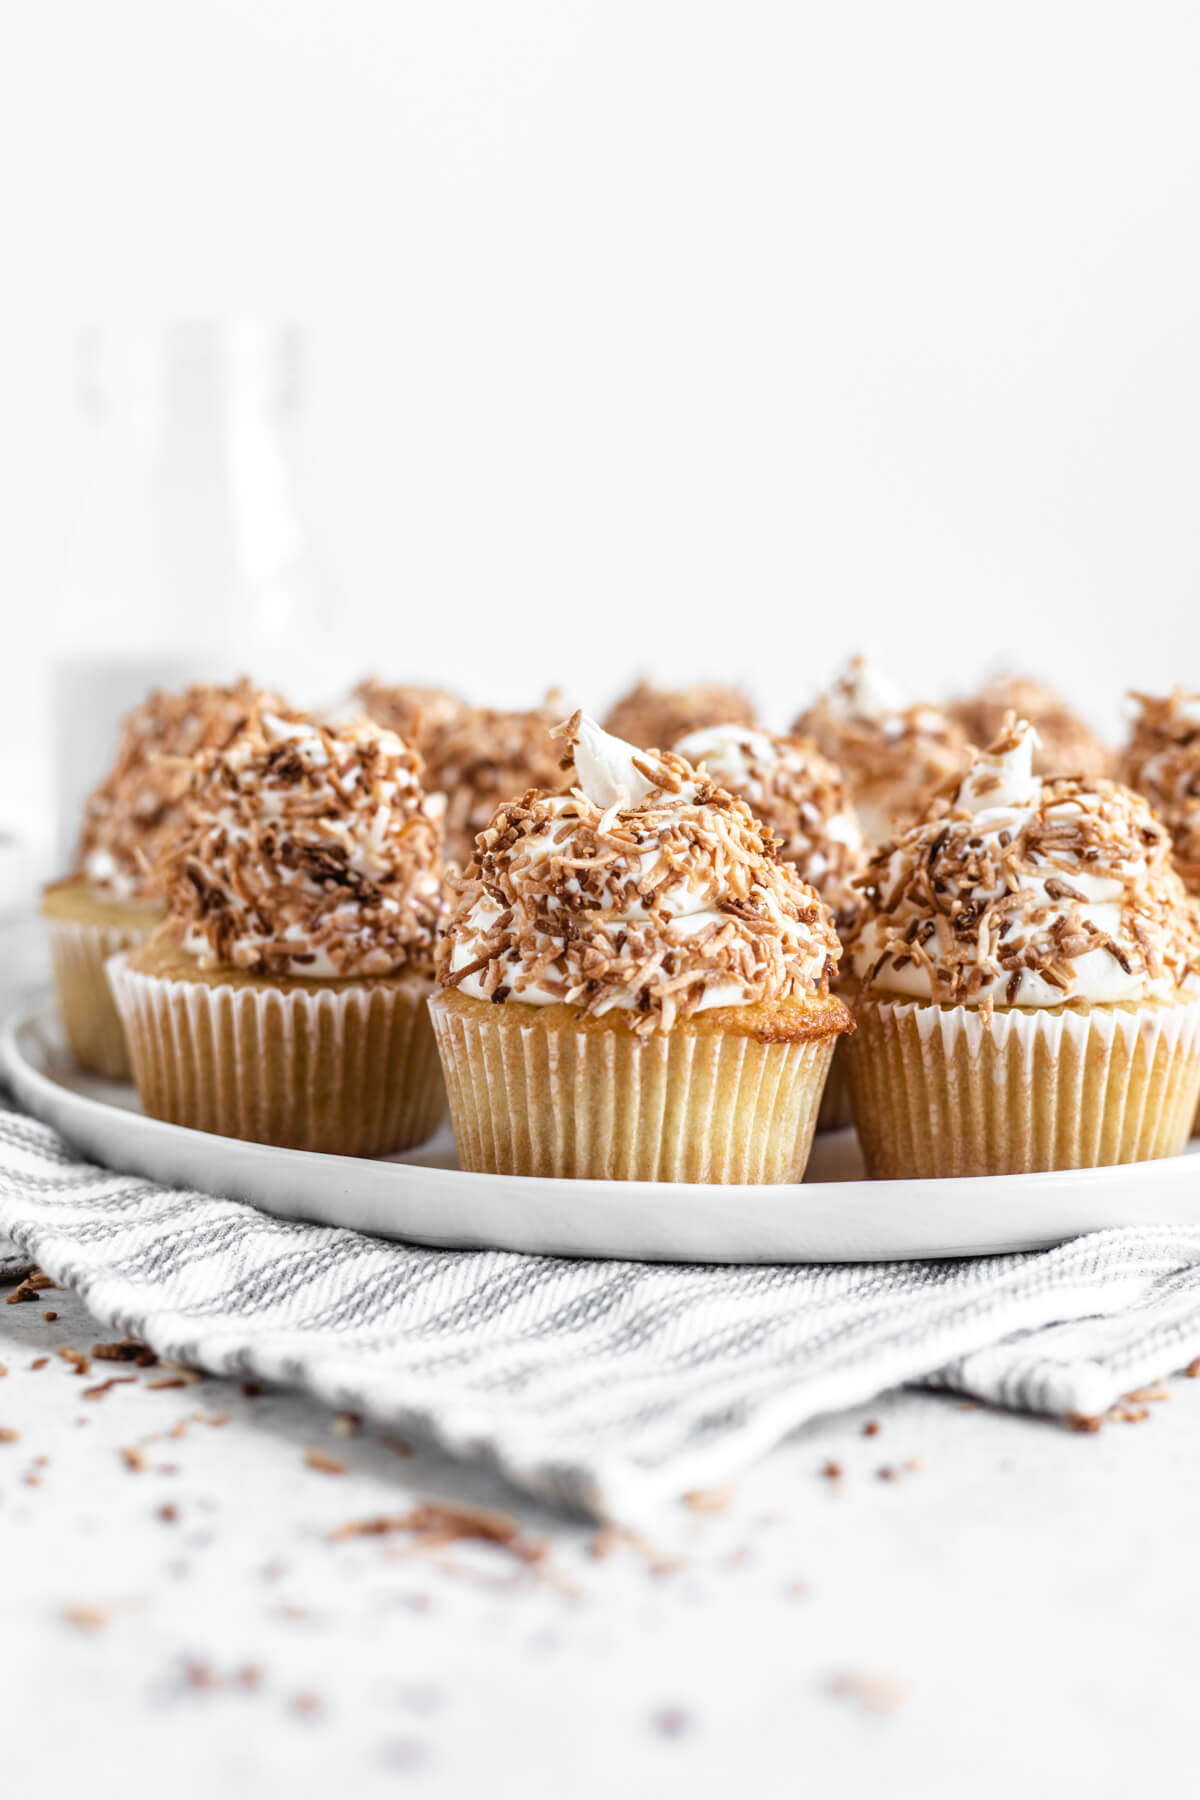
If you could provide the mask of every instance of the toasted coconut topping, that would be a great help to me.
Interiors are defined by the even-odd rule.
[[[363,681],[354,690],[353,699],[369,718],[398,736],[425,759],[427,786],[432,790],[430,758],[443,734],[457,725],[462,716],[471,710],[467,702],[449,690],[419,685],[392,685],[371,678]]]
[[[1130,696],[1138,711],[1123,763],[1123,779],[1145,796],[1172,836],[1177,866],[1186,886],[1194,893],[1200,892],[1200,695],[1178,689],[1164,699],[1138,693]]]
[[[162,903],[162,880],[155,867],[185,818],[184,802],[194,774],[191,760],[203,751],[222,749],[241,729],[257,698],[253,684],[244,679],[231,686],[194,685],[179,693],[154,690],[122,723],[116,759],[112,769],[86,800],[73,871],[97,890],[121,902],[143,905]],[[267,702],[282,713],[285,703],[272,694]]]
[[[253,707],[237,737],[224,750],[204,752],[195,759],[196,783],[189,801],[189,826],[163,860],[171,928],[204,967],[228,966],[253,973],[331,978],[372,976],[430,969],[439,914],[440,804],[423,794],[420,757],[393,734],[364,719],[339,728],[275,714],[265,696]]]
[[[476,835],[488,825],[499,803],[522,795],[529,788],[560,788],[564,781],[561,751],[549,734],[563,712],[560,695],[551,694],[540,709],[508,711],[473,706],[441,690],[384,686],[365,682],[356,692],[369,715],[415,743],[425,760],[427,790],[445,795],[444,841],[446,859],[464,867],[474,855]]]
[[[793,734],[811,737],[822,751],[843,773],[867,840],[877,843],[913,823],[939,788],[961,775],[968,761],[967,737],[959,723],[939,708],[927,705],[908,706],[856,656],[826,694],[818,697],[793,723]]]
[[[757,723],[753,702],[739,689],[703,682],[681,690],[661,689],[641,680],[615,703],[604,721],[604,728],[615,736],[641,748],[668,748],[681,738],[702,727],[726,722],[753,727]]]
[[[1141,797],[1109,780],[1040,779],[1032,770],[1036,733],[1010,716],[1001,735],[972,766],[951,801],[936,801],[922,820],[881,849],[856,883],[865,898],[849,953],[863,990],[913,996],[941,1003],[1035,1007],[1172,1000],[1200,966],[1198,917],[1171,862],[1169,836]]]
[[[442,982],[477,997],[539,1004],[566,1003],[591,1016],[617,1008],[634,1013],[633,1029],[648,1034],[704,1008],[826,994],[840,951],[829,910],[779,855],[773,837],[745,806],[676,754],[639,752],[577,714],[562,730],[578,784],[552,796],[533,792],[500,808],[479,841],[477,859],[455,886],[459,895],[438,954]]]
[[[1007,674],[995,677],[975,694],[957,701],[949,708],[975,746],[989,745],[998,734],[1010,712],[1031,722],[1041,742],[1033,760],[1036,773],[1057,777],[1072,775],[1108,777],[1114,773],[1112,754],[1055,690],[1032,678]]]
[[[727,723],[691,733],[674,746],[676,753],[698,766],[725,789],[743,799],[778,840],[781,858],[792,864],[834,911],[840,930],[847,921],[842,914],[852,902],[851,880],[866,859],[862,834],[840,773],[810,739],[777,736]]]

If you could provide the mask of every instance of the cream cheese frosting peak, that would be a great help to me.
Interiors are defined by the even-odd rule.
[[[899,686],[862,655],[853,657],[831,689],[829,699],[831,710],[847,719],[857,719],[880,723],[903,712],[906,703]]]
[[[639,1033],[670,1027],[676,1019],[706,1008],[795,999],[826,992],[840,952],[830,913],[815,891],[779,858],[773,838],[746,806],[673,752],[642,752],[577,715],[559,731],[575,757],[574,784],[566,793],[533,793],[500,808],[478,840],[476,860],[455,886],[459,894],[439,952],[442,981],[478,998],[539,1004],[565,1003],[588,1015],[625,1010]]]
[[[440,804],[422,792],[420,758],[401,739],[363,718],[340,728],[278,713],[261,703],[225,750],[198,757],[187,830],[165,861],[167,896],[173,930],[204,967],[228,966],[255,973],[323,978],[355,978],[431,968],[440,904]]]
[[[656,782],[638,766],[638,753],[635,747],[605,731],[585,714],[579,718],[574,741],[574,767],[579,788],[591,803],[604,811],[613,806],[636,808],[656,790]],[[643,769],[647,761],[642,755]]]
[[[996,744],[979,755],[969,768],[958,789],[954,804],[957,811],[977,814],[1029,807],[1035,803],[1041,791],[1041,781],[1033,772],[1034,753],[1040,742],[1037,732],[1027,721],[1019,721]]]
[[[1171,862],[1169,836],[1141,797],[1109,780],[1074,777],[1046,781],[1031,772],[1037,736],[1027,723],[1010,720],[1000,738],[975,761],[952,800],[936,802],[922,819],[881,849],[857,883],[864,898],[851,949],[853,968],[865,991],[988,1008],[996,1004],[1030,1007],[1170,1001],[1194,975],[1200,956],[1196,913]]]

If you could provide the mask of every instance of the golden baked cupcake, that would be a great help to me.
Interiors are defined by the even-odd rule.
[[[860,881],[864,899],[849,956],[860,984],[849,1070],[855,1118],[868,1170],[877,1177],[967,1176],[1095,1166],[1169,1156],[1184,1148],[1200,1091],[1200,999],[1191,988],[1200,959],[1195,911],[1171,862],[1169,836],[1140,796],[1108,780],[1073,777],[1045,781],[1032,772],[1036,735],[1027,723],[1013,722],[972,766],[954,796],[879,851]]]
[[[44,890],[41,908],[47,926],[60,1011],[72,1052],[81,1066],[116,1079],[128,1079],[129,1065],[124,1037],[103,968],[109,955],[147,940],[164,917],[162,879],[156,865],[184,819],[184,800],[193,775],[189,760],[203,750],[226,745],[243,724],[255,693],[245,680],[231,687],[196,685],[177,693],[156,690],[122,722],[115,765],[86,801],[72,874]]]
[[[662,689],[641,680],[614,704],[603,722],[606,731],[640,748],[667,748],[681,738],[703,726],[725,723],[753,726],[757,723],[754,705],[740,689],[711,683],[701,683],[679,690]]]
[[[793,864],[801,878],[813,886],[833,912],[839,935],[850,929],[855,901],[851,883],[867,859],[863,836],[839,772],[810,739],[780,737],[739,725],[716,725],[689,734],[674,746],[676,753],[696,765],[729,792],[741,797],[779,841],[781,858]],[[836,1051],[823,1094],[816,1129],[820,1132],[847,1127],[852,1123],[842,1047]]]
[[[1200,895],[1200,695],[1179,689],[1161,699],[1140,693],[1129,696],[1135,710],[1132,733],[1122,761],[1123,779],[1146,798],[1171,835],[1176,866],[1189,892]]]
[[[1107,777],[1114,773],[1112,753],[1055,690],[1032,677],[1004,674],[992,678],[980,690],[953,703],[950,708],[973,745],[981,747],[990,744],[1001,730],[1010,712],[1034,725],[1039,741],[1034,757],[1034,773],[1055,776],[1075,775]]]
[[[467,1169],[527,1175],[707,1182],[798,1181],[808,1157],[820,1096],[837,1036],[853,1027],[848,1009],[828,990],[840,951],[828,908],[778,855],[773,838],[745,806],[673,753],[642,753],[577,714],[564,731],[574,762],[574,787],[554,794],[529,794],[497,811],[464,878],[438,954],[441,990],[431,1004],[461,1165]]]
[[[476,835],[488,825],[499,803],[532,788],[561,786],[561,753],[549,734],[564,712],[558,694],[549,695],[540,708],[510,711],[472,705],[441,689],[394,687],[368,681],[355,691],[368,715],[396,731],[419,750],[425,762],[427,792],[445,795],[444,852],[447,861],[463,868],[473,857]]]
[[[811,738],[844,775],[864,836],[875,845],[912,822],[937,790],[967,766],[967,738],[962,726],[942,709],[929,705],[906,705],[896,689],[857,655],[825,694],[818,697],[794,722],[793,733]]]
[[[128,1041],[135,1083],[146,1112],[179,1125],[282,1146],[360,1156],[383,1155],[419,1143],[435,1129],[445,1102],[427,1010],[440,905],[440,807],[422,791],[420,759],[399,738],[364,719],[336,728],[278,715],[261,705],[226,750],[201,755],[189,804],[189,824],[164,861],[168,921],[150,942],[111,961],[108,972]]]

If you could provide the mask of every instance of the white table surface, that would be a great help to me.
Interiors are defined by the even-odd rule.
[[[664,1572],[629,1546],[593,1559],[595,1528],[555,1518],[430,1452],[400,1459],[369,1431],[341,1440],[326,1409],[289,1394],[248,1397],[225,1381],[154,1392],[154,1369],[92,1401],[83,1393],[115,1365],[79,1378],[54,1352],[109,1338],[69,1293],[45,1292],[35,1303],[0,1307],[0,1426],[20,1435],[0,1447],[0,1695],[5,1776],[12,1792],[172,1797],[388,1793],[550,1796],[860,1793],[937,1797],[1190,1791],[1200,1564],[1192,1542],[1200,1476],[1200,1383],[1177,1378],[1143,1423],[1111,1423],[1095,1436],[958,1404],[953,1398],[910,1393],[808,1428],[750,1473],[721,1512],[668,1508],[651,1532],[658,1551],[680,1562]],[[333,1528],[431,1496],[502,1506],[549,1542],[548,1563],[535,1572],[486,1547],[416,1552],[403,1535],[331,1543]],[[314,1447],[345,1459],[347,1474],[321,1474],[303,1461]],[[147,1467],[131,1471],[120,1452],[141,1446]],[[889,1482],[877,1473],[915,1460],[920,1466]],[[71,1620],[79,1607],[97,1613],[93,1630]],[[6,964],[33,973],[36,951]]]

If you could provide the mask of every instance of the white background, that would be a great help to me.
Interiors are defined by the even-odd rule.
[[[394,0],[43,1],[8,13],[0,71],[4,249],[0,287],[0,590],[6,626],[0,684],[9,747],[37,729],[38,565],[74,441],[69,348],[76,320],[91,311],[285,309],[310,322],[315,348],[308,425],[362,667],[444,680],[518,704],[555,679],[600,706],[636,667],[678,677],[721,672],[749,681],[781,722],[851,648],[868,645],[917,698],[1007,661],[1047,673],[1111,727],[1124,686],[1200,682],[1200,407],[1198,13],[1185,4],[878,5],[581,3],[402,4]]]

